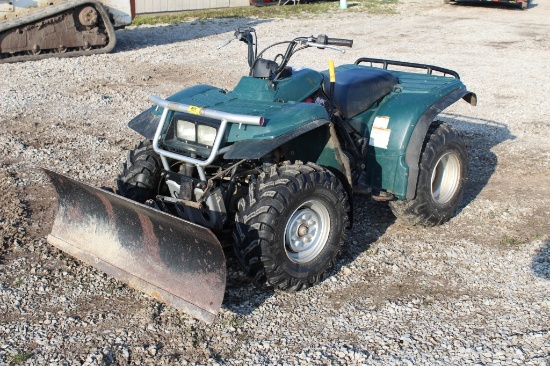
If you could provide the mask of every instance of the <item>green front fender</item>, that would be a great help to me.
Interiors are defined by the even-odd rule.
[[[287,102],[246,99],[241,91],[237,93],[206,85],[197,85],[177,92],[166,99],[169,101],[230,113],[264,117],[264,122],[262,126],[230,123],[227,130],[224,145],[246,140],[263,140],[276,138],[317,120],[328,119],[327,111],[323,106],[313,103],[304,103],[292,101]],[[129,127],[149,139],[153,137],[159,122],[162,108],[152,107],[130,121]],[[264,84],[266,80],[253,80]]]

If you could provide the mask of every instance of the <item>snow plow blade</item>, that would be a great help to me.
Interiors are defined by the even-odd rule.
[[[56,189],[58,196],[58,208],[51,234],[47,237],[47,242],[76,258],[151,296],[200,320],[211,323],[218,312],[224,297],[226,277],[226,263],[221,245],[213,233],[208,229],[106,191],[98,189],[60,174],[44,169]]]

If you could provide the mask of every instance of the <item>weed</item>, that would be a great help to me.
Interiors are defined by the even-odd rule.
[[[245,322],[245,321],[244,317],[240,316],[233,316],[235,317],[230,317],[227,321],[228,326],[230,326],[236,328],[241,327]]]
[[[117,288],[117,285],[112,283],[108,285],[105,291],[109,294],[113,294]]]
[[[21,287],[25,282],[24,278],[20,278],[16,280],[14,284],[17,287]]]
[[[13,366],[25,363],[29,358],[33,356],[33,353],[29,352],[30,353],[23,352],[25,353],[17,353],[16,355],[12,356],[10,360],[8,362],[8,366]]]
[[[539,233],[536,233],[532,235],[531,238],[533,240],[539,240],[543,239],[543,235]]]
[[[520,238],[512,237],[507,235],[503,235],[501,238],[500,243],[505,246],[514,247],[520,246],[520,245],[524,244],[523,240],[519,239]]]
[[[531,242],[532,241],[540,239],[544,237],[538,233],[534,233],[536,234],[532,234],[527,237],[519,237],[509,236],[505,234],[501,237],[500,242],[500,244],[509,247],[519,247],[527,244]]]

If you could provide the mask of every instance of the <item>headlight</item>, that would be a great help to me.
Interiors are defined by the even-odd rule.
[[[208,156],[214,145],[218,131],[220,121],[200,116],[192,116],[185,113],[179,113],[177,112],[172,115],[169,122],[163,130],[163,134],[160,138],[164,146],[175,151],[184,151],[201,156]]]
[[[177,123],[176,129],[177,137],[179,140],[188,141],[196,141],[196,136],[195,123],[183,120],[178,120]]]
[[[209,146],[213,146],[216,136],[217,130],[213,127],[208,126],[204,125],[198,125],[198,131],[197,136],[198,134],[197,142],[204,145]]]

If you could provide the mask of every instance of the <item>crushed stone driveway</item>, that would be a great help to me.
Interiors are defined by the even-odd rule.
[[[0,186],[0,234],[0,365],[88,364],[143,365],[182,364],[312,364],[422,365],[427,364],[546,365],[550,363],[550,112],[550,3],[537,0],[525,11],[506,6],[444,5],[442,0],[414,1],[400,1],[394,14],[370,14],[339,11],[296,19],[228,19],[189,22],[178,25],[131,28],[117,31],[119,42],[113,54],[0,65]],[[292,65],[324,70],[330,57],[339,65],[365,56],[439,65],[457,71],[468,88],[477,93],[479,104],[475,108],[460,100],[438,116],[453,125],[465,136],[470,157],[470,179],[460,210],[450,222],[435,228],[409,227],[395,218],[387,206],[355,198],[355,221],[337,268],[319,285],[294,295],[254,287],[228,250],[228,282],[223,306],[215,322],[208,326],[174,310],[61,253],[45,242],[54,218],[55,193],[39,167],[46,167],[94,185],[112,185],[127,152],[141,138],[125,126],[129,120],[148,106],[150,94],[165,97],[181,89],[201,83],[232,88],[247,70],[245,45],[237,42],[219,50],[215,47],[230,37],[237,26],[254,25],[262,46],[285,39],[323,33],[336,38],[354,38],[354,47],[345,54],[311,49],[294,56]]]

